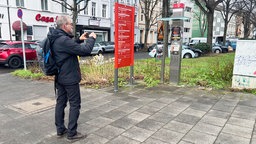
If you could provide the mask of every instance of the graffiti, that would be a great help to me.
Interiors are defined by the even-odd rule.
[[[240,87],[249,87],[250,85],[250,78],[244,77],[235,77],[234,80],[235,84]]]

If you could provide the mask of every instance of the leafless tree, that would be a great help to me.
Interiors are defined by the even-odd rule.
[[[250,35],[251,29],[251,25],[254,20],[255,22],[255,19],[253,19],[253,13],[255,12],[256,8],[256,1],[254,0],[243,0],[243,1],[245,5],[245,7],[242,12],[243,21],[244,29],[244,38],[248,38]]]
[[[76,25],[78,14],[81,11],[85,10],[88,5],[88,2],[91,0],[73,0],[72,4],[68,3],[67,0],[52,0],[52,1],[57,3],[64,7],[72,12],[72,16],[73,26],[74,30],[73,28],[73,35],[76,36]],[[83,3],[83,7],[80,7],[81,3]]]
[[[213,29],[213,25],[214,13],[215,9],[219,3],[220,3],[224,0],[195,0],[195,4],[200,8],[202,12],[206,14],[207,18],[208,27],[207,28],[207,43],[211,45],[212,45]]]
[[[224,0],[221,5],[217,8],[215,9],[220,11],[224,21],[224,28],[223,41],[224,45],[226,42],[226,38],[227,34],[228,24],[233,16],[237,13],[243,9],[244,5],[242,1],[243,0]]]
[[[205,14],[206,13],[203,13],[199,8],[199,11],[197,12],[193,12],[193,14],[194,18],[198,21],[200,33],[201,37],[204,37],[207,26],[207,18]]]
[[[147,46],[147,42],[149,30],[150,30],[151,26],[155,25],[157,23],[157,19],[161,14],[161,12],[157,11],[155,11],[157,4],[161,1],[159,0],[139,0],[140,5],[141,9],[141,10],[143,13],[143,15],[145,19],[145,27],[144,44],[144,48],[148,47]]]

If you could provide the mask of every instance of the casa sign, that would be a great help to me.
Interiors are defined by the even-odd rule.
[[[40,21],[48,23],[49,22],[54,22],[54,17],[42,16],[41,14],[37,14],[35,17],[36,21]]]

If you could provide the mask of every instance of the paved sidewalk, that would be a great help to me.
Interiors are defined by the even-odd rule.
[[[115,94],[112,87],[98,90],[81,88],[82,98],[82,106],[79,121],[78,131],[88,134],[88,138],[75,142],[75,144],[177,144],[189,144],[193,143],[198,144],[251,144],[256,144],[256,132],[255,128],[256,108],[256,95],[240,93],[235,93],[224,91],[210,91],[193,88],[178,87],[165,85],[153,88],[145,88],[138,86],[132,86],[121,89]],[[67,144],[66,138],[57,139],[54,123],[54,94],[52,82],[24,80],[14,77],[9,74],[2,74],[0,78],[0,144]],[[68,110],[66,110],[66,118],[68,114]]]

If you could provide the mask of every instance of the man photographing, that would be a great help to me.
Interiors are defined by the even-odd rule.
[[[77,132],[77,122],[79,117],[81,105],[80,88],[79,83],[81,80],[81,75],[79,63],[77,56],[83,56],[90,55],[94,45],[96,37],[96,35],[94,32],[90,33],[88,38],[86,37],[86,33],[83,34],[76,40],[73,39],[73,28],[72,19],[68,16],[59,16],[56,21],[57,28],[47,35],[50,41],[53,51],[54,57],[59,70],[58,74],[55,76],[56,80],[57,96],[56,100],[55,117],[55,123],[57,131],[57,136],[61,137],[67,134],[68,141],[73,141],[81,139],[87,136]],[[66,127],[64,122],[65,114],[65,109],[67,105],[68,101],[70,105],[69,113],[68,126]],[[85,41],[83,40],[87,40],[86,44],[79,44]]]

